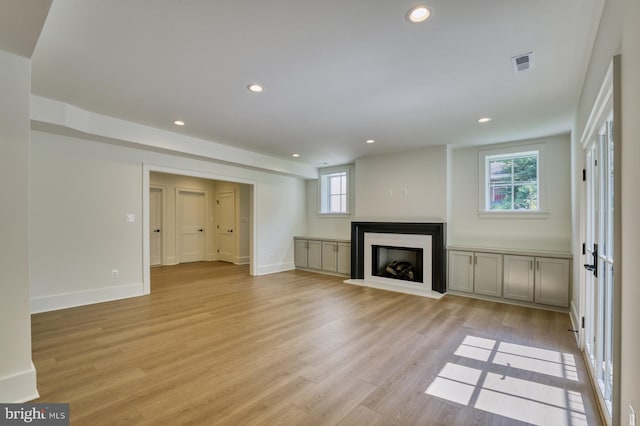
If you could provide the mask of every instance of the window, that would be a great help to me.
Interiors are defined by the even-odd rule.
[[[542,203],[543,187],[541,178],[542,146],[521,146],[480,152],[480,213],[542,213]]]
[[[319,186],[319,200],[320,214],[330,214],[345,215],[349,214],[349,167],[336,168],[324,169],[320,171]]]
[[[526,152],[506,155],[486,156],[487,165],[486,169],[488,184],[488,197],[485,210],[491,211],[502,210],[513,211],[517,210],[538,211],[538,151]]]

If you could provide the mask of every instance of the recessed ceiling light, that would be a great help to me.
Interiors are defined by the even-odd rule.
[[[300,154],[295,153],[291,155],[293,156],[292,157],[298,158],[299,156],[300,158]]]
[[[254,83],[247,86],[248,90],[254,93],[259,93],[263,91],[264,90],[262,86],[260,84]]]
[[[413,7],[409,10],[406,16],[408,20],[413,23],[420,23],[426,21],[431,15],[430,9],[423,5]]]
[[[489,117],[478,118],[477,122],[482,124],[483,123],[487,123],[493,120]]]
[[[185,124],[186,123],[180,120],[176,120],[172,123],[174,123],[174,125],[179,126],[184,126]]]
[[[369,139],[365,141],[368,144],[374,144],[375,142],[375,140],[373,139]]]

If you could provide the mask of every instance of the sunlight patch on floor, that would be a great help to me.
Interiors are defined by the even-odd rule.
[[[451,363],[447,363],[426,391],[426,393],[435,396],[461,404],[468,405],[479,381],[482,372],[479,370]]]
[[[564,354],[556,351],[552,351],[533,347],[501,342],[493,362],[497,364],[562,378],[574,381],[578,381],[577,370],[573,354]]]
[[[495,340],[480,338],[472,336],[466,336],[463,341],[454,353],[456,355],[478,360],[483,361],[488,361],[496,344]]]
[[[470,336],[466,336],[453,355],[480,361],[486,364],[486,368],[474,368],[450,362],[445,365],[424,393],[443,399],[535,425],[581,426],[588,425],[582,395],[578,392],[543,383],[551,378],[578,381],[575,359],[573,355],[529,346],[515,344]],[[518,370],[516,374],[535,378],[530,381],[513,375]],[[504,373],[498,374],[500,368],[504,366]]]

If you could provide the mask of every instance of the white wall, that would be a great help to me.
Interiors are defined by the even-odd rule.
[[[566,135],[499,145],[452,149],[451,201],[450,222],[448,229],[449,245],[466,245],[487,247],[571,252],[571,198],[570,137]],[[479,152],[487,149],[520,145],[525,147],[529,144],[544,144],[544,165],[540,164],[546,173],[546,206],[542,208],[548,212],[548,216],[508,218],[501,216],[497,218],[479,214]]]
[[[640,180],[640,169],[637,164],[640,159],[640,54],[640,3],[636,0],[607,0],[580,100],[575,128],[573,145],[575,166],[574,175],[577,180],[582,168],[582,152],[578,145],[590,111],[607,69],[614,55],[621,53],[621,85],[622,100],[621,121],[622,131],[619,149],[622,155],[621,174],[621,185],[617,192],[622,204],[621,213],[621,251],[617,259],[616,273],[621,276],[621,305],[617,307],[621,315],[620,388],[619,401],[614,401],[619,416],[615,421],[622,425],[629,424],[630,404],[635,408],[636,415],[640,415],[640,340],[637,327],[640,322],[640,288],[638,281],[640,250],[640,224],[637,218],[640,207],[640,192],[637,187]],[[577,277],[574,282],[574,303],[579,303],[579,282]],[[580,264],[582,259],[578,254],[574,263]],[[576,212],[573,219],[579,224],[579,217]],[[579,204],[579,193],[576,191],[576,204]],[[574,243],[577,248],[581,242],[577,238]]]
[[[638,187],[640,180],[640,111],[640,3],[636,0],[625,0],[622,40],[622,161],[621,169],[622,177],[621,199],[622,203],[621,213],[622,217],[622,251],[620,255],[622,280],[621,336],[622,340],[621,363],[622,370],[621,391],[621,421],[626,421],[629,417],[629,405],[633,404],[637,416],[640,416],[640,366],[638,362],[640,358],[640,340],[637,326],[640,322],[640,293],[638,259],[640,259],[640,222],[637,215],[640,210],[640,191]]]
[[[37,397],[35,369],[31,361],[31,329],[29,299],[29,247],[28,242],[29,228],[29,194],[28,190],[29,168],[29,105],[31,65],[30,60],[1,51],[0,52],[0,136],[0,210],[0,324],[0,402],[7,403],[23,402]]]
[[[356,220],[387,220],[433,222],[445,222],[447,217],[447,149],[445,145],[391,155],[366,157],[356,160],[356,195],[355,216]]]
[[[305,189],[303,179],[189,158],[37,131],[32,131],[32,207],[31,242],[32,310],[41,311],[143,294],[143,272],[142,210],[143,206],[143,164],[179,170],[206,178],[255,182],[256,244],[255,275],[293,269],[293,235],[305,232]],[[127,212],[137,215],[134,223],[126,223]],[[112,269],[120,270],[119,279],[112,279]]]
[[[581,300],[583,296],[581,290],[581,280],[585,272],[583,265],[588,261],[581,255],[581,246],[584,241],[581,206],[584,202],[585,190],[582,178],[582,171],[584,167],[584,151],[580,145],[583,134],[597,95],[603,82],[605,74],[611,63],[613,56],[620,53],[621,45],[621,25],[623,10],[623,0],[608,0],[605,4],[596,38],[592,51],[589,65],[578,104],[575,125],[572,133],[573,187],[573,210],[572,214],[574,230],[573,251],[574,255],[573,264],[573,275],[571,309],[572,320],[575,325],[579,323]]]
[[[306,199],[307,227],[306,234],[301,236],[307,236],[319,238],[328,238],[350,240],[351,236],[351,220],[354,215],[342,216],[318,215],[319,208],[318,205],[319,198],[318,191],[318,179],[310,179],[306,181]],[[351,173],[351,179],[355,178],[355,174]],[[351,185],[352,189],[356,185]]]

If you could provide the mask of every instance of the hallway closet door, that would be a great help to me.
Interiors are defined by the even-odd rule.
[[[224,191],[216,193],[216,201],[218,224],[217,222],[218,244],[218,260],[234,263],[236,255],[236,247],[235,224],[236,219],[235,198],[235,191],[231,190],[229,191]]]
[[[176,220],[178,256],[179,263],[202,261],[205,259],[205,240],[206,232],[205,228],[206,208],[206,193],[198,191],[193,191],[181,189],[176,189]]]
[[[162,209],[163,193],[162,188],[156,187],[151,187],[149,195],[149,222],[150,232],[149,236],[150,240],[150,265],[155,266],[162,264],[162,223],[163,213]]]

